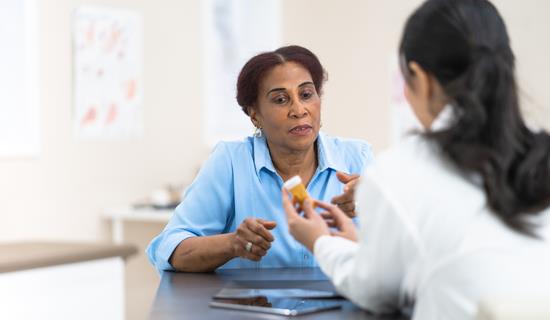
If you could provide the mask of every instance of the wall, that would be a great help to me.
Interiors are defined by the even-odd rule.
[[[200,139],[193,139],[201,130],[200,61],[200,5],[194,1],[158,1],[136,0],[88,1],[67,0],[45,1],[38,2],[39,71],[41,122],[41,153],[37,159],[0,159],[0,240],[33,239],[97,239],[105,236],[106,230],[100,220],[102,208],[129,203],[147,195],[151,190],[169,182],[177,183],[189,180],[208,151]],[[117,8],[125,8],[143,13],[144,22],[144,85],[145,125],[143,137],[117,141],[89,142],[74,141],[72,129],[72,61],[71,34],[72,12],[78,5],[105,5]]]
[[[396,56],[397,44],[405,19],[419,1],[400,1],[398,6],[395,1],[374,1],[350,0],[341,2],[337,5],[331,1],[302,0],[304,1],[285,1],[285,20],[284,26],[285,40],[289,43],[299,43],[308,47],[318,55],[328,73],[328,80],[324,89],[323,112],[323,130],[332,134],[363,138],[373,144],[378,151],[384,148],[390,143],[389,127],[390,115],[388,106],[389,98],[389,73],[390,59]]]
[[[316,52],[329,73],[323,104],[323,116],[324,130],[333,134],[363,138],[371,142],[378,152],[390,144],[390,110],[388,106],[389,100],[390,59],[395,57],[399,40],[406,18],[423,1],[415,0],[385,1],[366,0],[327,1],[303,0],[299,1],[287,0],[284,5],[284,30],[286,43],[301,43]],[[518,72],[524,110],[530,121],[550,130],[550,92],[547,88],[547,74],[550,69],[550,39],[546,34],[550,28],[547,14],[550,10],[550,2],[543,0],[516,1],[512,0],[496,0],[494,3],[506,21],[518,62]]]
[[[202,132],[201,77],[200,1],[94,0],[38,1],[39,59],[41,106],[41,131],[42,153],[35,159],[0,159],[0,240],[35,238],[58,239],[97,239],[106,237],[106,230],[100,220],[102,208],[128,203],[146,195],[153,189],[169,182],[188,182],[209,151],[198,135]],[[370,141],[378,152],[388,146],[390,128],[388,102],[389,59],[395,52],[404,20],[419,1],[385,1],[363,0],[330,1],[308,0],[283,0],[283,39],[286,44],[294,43],[305,45],[318,54],[329,73],[323,104],[323,129],[330,134],[364,138]],[[76,142],[72,135],[71,11],[83,4],[105,5],[142,12],[144,19],[145,132],[143,138],[121,141],[93,142]],[[529,98],[525,100],[526,115],[550,130],[550,90],[546,89],[546,71],[550,70],[550,42],[546,34],[550,27],[546,14],[550,11],[550,2],[543,0],[497,0],[496,4],[502,11],[509,28],[518,60],[518,68],[521,87]]]
[[[524,114],[528,121],[535,125],[550,131],[550,92],[548,88],[548,76],[550,69],[550,39],[547,34],[550,29],[550,22],[547,17],[550,7],[550,2],[543,0],[518,1],[510,0],[497,0],[495,4],[505,19],[511,39],[512,47],[516,55],[519,87],[520,88]]]

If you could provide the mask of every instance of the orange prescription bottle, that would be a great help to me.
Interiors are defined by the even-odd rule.
[[[299,204],[301,206],[303,205],[303,201],[310,196],[308,194],[304,185],[301,180],[300,176],[296,175],[288,180],[283,184],[283,187],[290,192]]]

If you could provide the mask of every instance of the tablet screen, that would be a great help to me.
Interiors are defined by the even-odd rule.
[[[225,299],[216,299],[210,303],[211,307],[232,309],[277,314],[281,315],[292,316],[326,310],[336,309],[342,307],[341,303],[336,300],[310,299],[284,298],[279,297],[255,296],[257,297]]]
[[[243,288],[222,288],[213,298],[219,298],[233,299],[240,298],[251,298],[261,296],[266,296],[274,298],[298,298],[302,299],[311,298],[341,298],[340,295],[333,291],[314,290],[308,289],[286,288],[271,288],[267,289]]]

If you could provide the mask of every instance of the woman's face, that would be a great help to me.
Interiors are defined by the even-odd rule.
[[[431,123],[433,120],[431,116],[425,107],[428,104],[425,98],[419,94],[412,88],[410,83],[405,83],[404,94],[407,101],[411,107],[416,117],[422,125],[426,129],[430,127]]]
[[[270,146],[293,152],[306,151],[313,146],[320,128],[320,115],[321,101],[313,83],[310,73],[302,65],[292,62],[287,62],[272,68],[260,83],[256,107],[250,109],[249,114],[254,124],[262,129]]]
[[[410,73],[403,76],[408,77],[408,81],[405,81],[404,95],[409,104],[412,108],[415,115],[425,129],[429,129],[431,126],[434,120],[447,102],[440,85],[437,81],[424,70],[421,66],[414,62],[410,62],[409,67]]]

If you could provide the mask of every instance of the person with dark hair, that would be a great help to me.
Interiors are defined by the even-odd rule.
[[[159,270],[173,270],[189,272],[209,272],[219,267],[228,268],[312,267],[318,265],[311,253],[289,235],[286,223],[286,217],[280,201],[279,191],[285,181],[294,176],[299,175],[311,196],[334,203],[351,217],[355,216],[354,190],[360,174],[373,157],[370,146],[364,141],[330,137],[319,132],[321,125],[321,95],[326,73],[317,57],[311,51],[299,46],[288,46],[254,56],[244,66],[237,81],[237,101],[256,128],[256,134],[239,142],[222,142],[218,144],[187,191],[183,200],[163,232],[153,239],[147,250],[150,261]]]
[[[496,8],[488,0],[427,0],[407,19],[399,49],[402,72],[406,81],[405,95],[425,131],[410,137],[378,157],[377,163],[367,169],[357,192],[358,210],[361,219],[359,230],[337,206],[317,201],[316,206],[325,209],[321,216],[312,209],[312,199],[303,203],[304,217],[300,216],[283,189],[283,201],[291,234],[313,252],[322,270],[330,277],[338,291],[362,307],[375,312],[390,312],[414,308],[413,319],[474,319],[480,301],[505,296],[515,298],[550,293],[550,136],[544,131],[534,132],[527,127],[520,113],[514,58],[505,24]]]

